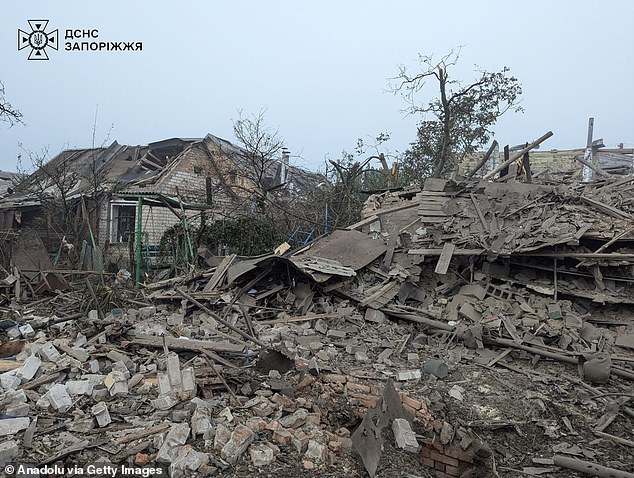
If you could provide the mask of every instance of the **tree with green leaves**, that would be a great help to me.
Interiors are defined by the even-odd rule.
[[[469,84],[462,83],[452,75],[451,71],[456,66],[460,56],[460,50],[453,50],[438,61],[431,56],[419,56],[420,72],[410,73],[405,67],[401,67],[392,89],[402,95],[408,104],[406,111],[411,114],[421,115],[422,119],[417,125],[417,136],[403,156],[401,164],[401,178],[404,183],[420,183],[425,177],[446,177],[452,172],[465,156],[473,153],[489,142],[493,134],[492,128],[500,117],[509,111],[521,112],[519,104],[522,89],[517,79],[509,74],[509,68],[505,67],[496,73],[476,69],[477,79]],[[420,97],[429,82],[437,86],[436,98],[421,101]]]

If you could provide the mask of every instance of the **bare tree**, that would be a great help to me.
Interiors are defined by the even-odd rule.
[[[240,110],[238,120],[233,121],[234,134],[242,150],[238,153],[241,169],[240,174],[251,183],[255,189],[254,191],[260,198],[262,206],[267,199],[269,191],[281,185],[270,183],[268,179],[274,174],[276,164],[279,160],[284,143],[277,130],[272,130],[265,125],[265,110],[261,110],[256,114],[246,118]]]
[[[5,90],[4,85],[0,80],[0,121],[7,122],[11,127],[15,124],[24,124],[23,119],[23,115],[19,110],[12,106],[10,102],[5,98]]]
[[[508,75],[509,70],[506,66],[498,72],[477,71],[479,78],[474,82],[464,85],[450,75],[450,71],[457,63],[460,56],[460,49],[451,51],[439,60],[434,60],[432,56],[419,56],[422,71],[411,75],[405,67],[400,67],[399,75],[395,78],[396,84],[392,86],[393,91],[401,93],[408,104],[407,111],[412,114],[419,114],[424,117],[418,125],[417,140],[411,144],[403,159],[403,173],[410,182],[417,182],[429,176],[438,177],[446,175],[454,169],[460,160],[489,141],[493,133],[491,129],[499,117],[510,110],[523,111],[518,104],[522,90],[517,78]],[[429,79],[437,84],[438,96],[430,101],[420,102],[418,98]]]
[[[50,160],[48,149],[44,148],[40,153],[35,153],[26,149],[20,143],[20,147],[30,160],[30,169],[34,172],[21,181],[16,187],[17,191],[34,196],[40,203],[49,224],[57,231],[63,234],[71,234],[76,235],[73,218],[74,209],[71,200],[72,193],[81,177],[72,163],[73,153],[57,157],[54,161]],[[18,169],[24,170],[23,166],[18,165]]]
[[[101,159],[101,149],[104,148],[109,140],[111,132],[114,126],[112,124],[100,146],[96,146],[97,119],[98,117],[98,104],[96,107],[92,131],[92,146],[88,168],[80,175],[89,185],[89,192],[88,197],[96,202],[97,197],[104,188],[104,184],[108,176],[108,166],[104,165]]]

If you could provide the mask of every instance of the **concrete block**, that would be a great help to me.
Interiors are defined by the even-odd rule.
[[[4,402],[9,402],[14,404],[17,403],[25,403],[29,400],[24,390],[12,390],[6,392],[4,398]]]
[[[172,463],[177,457],[180,446],[185,444],[190,433],[190,428],[188,424],[184,423],[173,424],[166,436],[156,456],[156,461],[162,463]]]
[[[172,390],[167,373],[163,372],[157,372],[157,379],[159,391],[159,395],[165,395],[171,393]]]
[[[19,455],[19,448],[18,443],[14,440],[8,440],[0,443],[0,466],[2,467],[11,462],[15,460]]]
[[[65,386],[67,391],[70,395],[92,395],[94,385],[92,381],[88,380],[72,380],[66,382]]]
[[[107,375],[104,379],[104,384],[108,390],[111,396],[119,396],[128,394],[128,388],[127,381],[129,377],[126,377],[126,375],[120,371],[114,370]]]
[[[16,418],[12,418],[0,420],[0,436],[4,436],[11,435],[15,434],[22,430],[26,429],[30,423],[30,419],[27,417],[20,417]]]
[[[307,420],[308,412],[306,409],[300,408],[293,413],[279,419],[280,424],[285,428],[298,428],[305,424]]]
[[[182,387],[184,392],[193,392],[196,388],[196,384],[194,370],[191,366],[182,370],[181,376],[182,380]]]
[[[56,410],[61,412],[65,412],[71,407],[73,403],[71,398],[63,384],[55,384],[49,389],[47,393],[48,399],[52,407]]]
[[[12,403],[7,405],[4,412],[7,416],[12,417],[23,417],[27,416],[30,412],[30,406],[26,403]]]
[[[111,423],[111,418],[106,403],[102,402],[98,402],[98,403],[94,405],[91,409],[92,414],[96,419],[99,427],[104,427]]]
[[[31,380],[36,374],[40,367],[42,362],[40,358],[35,355],[30,355],[24,362],[22,366],[18,371],[18,376],[22,377],[26,381]]]
[[[131,389],[135,387],[144,380],[144,375],[140,373],[135,373],[128,381],[128,389]]]
[[[203,434],[208,430],[212,428],[209,411],[203,407],[197,407],[194,411],[191,418],[191,422],[192,434],[195,437]]]
[[[95,374],[99,372],[100,370],[100,365],[98,360],[96,359],[89,361],[89,369],[92,374]]]
[[[210,458],[208,454],[196,450],[190,445],[185,445],[179,448],[178,453],[175,459],[171,464],[169,468],[170,472],[170,477],[175,478],[190,476],[200,468],[208,463]]]
[[[91,355],[82,348],[78,347],[70,347],[65,349],[64,349],[68,355],[83,363],[87,362]]]
[[[171,394],[166,394],[164,395],[160,395],[158,398],[151,400],[151,403],[156,409],[165,411],[173,407],[179,403],[179,400]]]
[[[228,443],[231,438],[231,432],[224,424],[219,424],[216,428],[216,432],[214,438],[214,442],[213,446],[214,450],[218,451],[222,450],[224,446]]]
[[[309,460],[316,462],[322,462],[326,461],[328,454],[328,447],[314,440],[309,440],[307,447],[307,450],[304,456]]]
[[[264,444],[260,444],[256,445],[251,445],[249,448],[249,454],[252,462],[254,466],[259,467],[267,466],[275,460],[274,452],[272,448]]]
[[[178,326],[183,324],[184,319],[182,315],[176,314],[174,314],[167,317],[167,325],[170,326]]]
[[[16,390],[20,386],[21,382],[21,378],[17,375],[17,370],[13,370],[2,374],[0,374],[0,387],[5,390]]]
[[[253,431],[244,425],[238,425],[231,434],[231,438],[230,439],[221,450],[221,458],[231,464],[235,464],[237,461],[255,439],[255,435]]]
[[[414,370],[406,370],[398,371],[396,374],[396,380],[400,381],[417,380],[421,378],[422,374],[421,375],[421,370],[417,369],[412,369]]]
[[[87,344],[88,341],[86,336],[80,332],[79,332],[76,337],[74,344],[74,347],[82,347]]]
[[[416,439],[416,436],[412,429],[410,423],[405,419],[401,418],[397,418],[393,420],[392,428],[397,446],[406,451],[413,453],[418,453],[420,446]]]
[[[216,421],[217,419],[218,423],[223,421],[227,423],[231,423],[234,419],[234,417],[229,407],[226,407],[220,411],[217,415]]]
[[[111,370],[112,372],[116,372],[119,378],[115,377],[116,379],[121,381],[125,380],[126,381],[131,377],[131,373],[123,361],[117,361],[112,363]]]
[[[84,418],[75,419],[67,423],[66,428],[70,431],[75,433],[79,433],[83,434],[91,432],[95,427],[94,419],[91,417]]]
[[[167,362],[166,367],[170,385],[172,391],[178,392],[182,391],[182,380],[180,364],[180,360],[178,355],[174,353],[170,353],[167,358]]]
[[[26,338],[30,338],[34,336],[35,332],[33,328],[30,324],[26,324],[18,327],[20,333],[22,337]]]
[[[115,350],[108,351],[107,357],[114,362],[122,362],[131,374],[136,372],[137,366],[135,362],[131,360],[128,356]]]
[[[56,363],[61,359],[61,355],[51,342],[45,342],[40,348],[38,352],[42,360],[54,363]]]
[[[6,333],[9,339],[11,340],[15,340],[21,338],[21,334],[18,326],[15,326],[8,329],[6,329]]]
[[[46,393],[37,400],[36,405],[37,408],[44,410],[48,409],[50,406],[50,402]]]
[[[387,320],[387,317],[385,313],[379,310],[374,309],[370,308],[367,308],[364,316],[365,320],[372,322],[381,324]]]
[[[299,454],[304,453],[306,450],[308,445],[309,437],[304,431],[300,429],[301,430],[295,430],[292,432],[291,441],[292,446],[296,449]]]

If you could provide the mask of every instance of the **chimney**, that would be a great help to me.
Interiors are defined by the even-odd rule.
[[[280,183],[286,183],[288,178],[288,168],[290,161],[290,150],[283,146],[282,150],[282,154],[280,178]]]

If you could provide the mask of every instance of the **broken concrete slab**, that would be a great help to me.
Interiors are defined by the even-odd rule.
[[[416,435],[413,431],[409,422],[402,418],[395,418],[392,424],[392,429],[397,446],[404,450],[412,453],[416,453],[420,450],[420,446],[416,439]]]
[[[167,433],[163,442],[163,443],[157,453],[156,460],[161,463],[172,463],[178,456],[181,445],[185,444],[189,436],[191,430],[188,424],[184,423],[174,423]]]
[[[25,429],[29,426],[30,422],[30,418],[26,417],[19,417],[17,418],[9,418],[0,420],[0,436],[14,435],[20,431]]]
[[[239,425],[231,432],[231,436],[229,440],[223,447],[221,451],[221,457],[230,464],[235,464],[237,461],[247,449],[255,439],[255,435],[253,431],[244,425]]]
[[[267,466],[272,463],[275,459],[273,448],[266,444],[258,444],[256,445],[251,445],[249,448],[249,454],[252,462],[254,466],[258,467],[262,467]]]
[[[99,427],[104,427],[110,424],[112,420],[111,419],[108,408],[105,402],[99,402],[91,408],[91,413],[96,419]]]
[[[62,384],[54,384],[48,391],[46,395],[50,404],[54,409],[63,413],[67,411],[73,404],[72,399],[68,393],[66,387]]]

